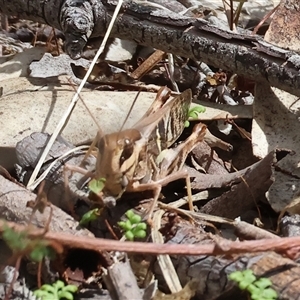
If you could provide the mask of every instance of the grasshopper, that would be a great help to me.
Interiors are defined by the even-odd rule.
[[[153,190],[154,199],[149,214],[149,221],[160,194],[162,187],[173,181],[185,177],[188,188],[190,182],[187,171],[182,168],[189,152],[204,138],[206,131],[206,126],[200,123],[195,126],[191,135],[186,141],[180,144],[174,149],[169,148],[178,138],[181,134],[184,128],[184,124],[188,117],[188,113],[192,98],[191,90],[186,90],[181,94],[169,100],[170,90],[164,87],[159,91],[155,100],[142,118],[130,129],[106,135],[99,131],[97,139],[98,154],[94,179],[98,180],[105,177],[105,185],[101,193],[104,204],[109,205],[115,205],[116,200],[120,198],[124,192],[135,192],[149,190]],[[192,209],[192,201],[190,187],[188,191],[190,209]]]

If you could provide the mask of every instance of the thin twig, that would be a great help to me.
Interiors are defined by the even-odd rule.
[[[239,18],[242,10],[243,4],[248,0],[243,1],[239,2],[239,3],[234,15],[233,24],[235,24],[236,27],[238,24]]]
[[[256,35],[259,29],[267,19],[268,19],[275,13],[279,6],[279,3],[278,5],[265,15],[261,21],[259,23],[254,29],[252,33],[250,34],[255,35]]]
[[[101,128],[100,124],[99,124],[94,116],[88,107],[83,99],[79,94],[78,96],[88,113],[98,128],[98,130],[101,130]],[[73,83],[72,83],[70,78],[68,78],[68,80],[70,84],[76,93],[76,88]]]
[[[100,238],[81,236],[77,236],[74,239],[74,235],[58,232],[48,232],[44,235],[44,230],[31,227],[30,228],[11,222],[0,220],[0,234],[7,226],[18,232],[26,230],[28,234],[28,237],[36,238],[42,235],[44,239],[50,242],[54,245],[58,245],[70,248],[77,248],[96,251],[121,251],[135,253],[151,254],[156,255],[160,254],[181,255],[216,255],[250,253],[256,253],[266,251],[275,251],[286,254],[291,258],[297,257],[300,244],[300,237],[295,237],[272,239],[266,239],[246,241],[227,241],[223,248],[222,242],[213,244],[161,244],[137,242],[123,242]]]
[[[41,284],[42,286],[41,281],[42,283],[41,278],[42,266],[43,260],[42,260],[38,263],[37,278],[37,285],[40,290]]]
[[[177,84],[174,78],[174,70],[175,72],[174,59],[173,54],[169,53],[168,54],[168,68],[165,69],[169,71],[169,74],[170,78],[173,88],[173,90],[178,93],[179,93],[179,89]]]

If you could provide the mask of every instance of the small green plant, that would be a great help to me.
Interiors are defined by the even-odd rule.
[[[49,242],[43,239],[43,237],[35,238],[28,237],[28,233],[25,231],[20,231],[18,232],[7,226],[5,226],[2,236],[3,239],[12,251],[17,254],[23,255],[27,254],[33,261],[40,262],[46,255],[50,258],[54,258],[55,254],[54,250],[49,246]]]
[[[103,211],[103,208],[96,208],[94,209],[89,211],[84,214],[81,219],[79,223],[82,226],[84,226],[90,222],[94,221],[100,216],[102,211]]]
[[[83,215],[79,223],[82,226],[84,226],[90,222],[95,221],[101,214],[103,210],[102,208],[96,208],[94,209],[89,211]],[[97,195],[102,191],[105,185],[106,180],[105,178],[102,178],[98,179],[93,179],[89,182],[88,187],[90,191]]]
[[[206,108],[201,105],[198,105],[194,107],[189,110],[188,114],[188,118],[191,119],[196,119],[198,118],[198,114],[203,113],[206,111]],[[185,127],[189,127],[190,123],[188,120],[186,121],[185,122]]]
[[[74,299],[73,294],[73,293],[77,292],[78,288],[74,285],[69,285],[65,286],[64,282],[59,280],[57,281],[51,285],[47,284],[45,284],[39,289],[35,291],[34,290],[34,295],[39,298],[43,300],[59,300],[63,299],[72,300]]]
[[[79,225],[83,226],[89,223],[90,222],[95,221],[101,214],[103,210],[102,208],[96,208],[91,210],[90,210],[82,216],[81,221],[80,219]],[[91,180],[88,185],[90,191],[97,195],[102,191],[105,185],[106,180],[105,178],[95,179],[95,178]]]
[[[118,222],[118,224],[122,230],[125,234],[126,239],[132,241],[136,238],[144,238],[146,235],[146,230],[147,226],[145,222],[141,222],[141,218],[140,216],[135,214],[132,210],[128,210],[125,214],[127,218],[127,220]]]
[[[257,279],[252,270],[246,269],[248,270],[232,272],[229,276],[229,279],[234,281],[238,283],[238,285],[241,290],[245,290],[249,292],[252,300],[274,300],[278,298],[276,291],[269,287],[273,284],[272,283],[268,278],[263,278]]]
[[[89,182],[88,186],[90,190],[91,191],[97,195],[98,194],[102,191],[105,185],[106,180],[105,178],[102,178],[98,179],[93,179]]]

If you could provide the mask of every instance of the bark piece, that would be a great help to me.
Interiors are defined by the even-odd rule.
[[[295,214],[291,216],[284,216],[280,221],[280,232],[281,232],[283,236],[287,237],[296,236],[300,236],[300,225],[299,227],[300,221],[300,216],[299,214]]]
[[[71,168],[73,166],[79,166],[83,161],[85,153],[81,151],[76,151],[63,159],[55,163],[55,164],[45,178],[45,182],[44,191],[47,196],[47,200],[64,211],[72,211],[74,206],[79,198],[86,199],[87,195],[80,190],[87,178],[83,174],[67,169],[63,169],[66,164]],[[40,155],[50,137],[48,134],[36,132],[25,138],[18,143],[16,147],[17,157],[20,165],[24,174],[22,182],[26,185],[28,181]],[[49,152],[41,171],[42,173],[49,167],[50,163],[62,155],[74,148],[74,146],[59,136]],[[82,168],[89,172],[93,172],[96,162],[96,158],[93,156],[89,156],[82,165]],[[66,174],[68,181],[65,185],[64,179]],[[65,190],[67,185],[69,190]]]
[[[241,240],[245,240],[246,239],[251,240],[275,238],[280,238],[280,237],[266,230],[243,221],[235,220],[233,224],[235,230],[234,231],[235,235]]]
[[[240,171],[226,175],[200,175],[196,177],[192,187],[201,189],[223,187],[229,189],[220,196],[212,200],[202,207],[200,211],[203,213],[215,215],[233,219],[243,213],[248,209],[254,206],[256,202],[264,196],[273,182],[274,164],[280,158],[280,154],[285,152],[278,150],[273,150],[264,159],[241,171]]]
[[[27,286],[23,284],[23,282],[16,281],[13,287],[13,289],[9,299],[21,299],[32,300],[36,300],[36,298],[33,293]],[[9,288],[9,285],[11,284],[0,284],[0,295],[1,299],[5,299],[6,294]]]
[[[194,158],[197,163],[205,170],[207,174],[212,174],[217,175],[228,174],[228,172],[225,166],[224,167],[224,162],[220,159],[216,152],[208,146],[206,142],[203,141],[198,144],[192,152]]]
[[[16,153],[19,165],[23,168],[27,168],[29,167],[33,168],[36,166],[40,152],[45,146],[50,137],[49,134],[34,132],[28,137],[18,142],[16,146]],[[62,155],[74,147],[73,145],[60,136],[58,136],[52,147],[49,152],[45,160],[45,163],[50,162],[54,159]]]
[[[300,12],[299,1],[297,0],[282,0],[280,4],[276,10],[269,27],[266,33],[265,38],[267,41],[280,47],[287,48],[297,52],[300,50],[299,37],[299,31],[300,21],[299,16]]]
[[[256,86],[255,95],[256,99],[254,107],[254,118],[252,126],[252,141],[254,156],[263,157],[268,153],[270,148],[279,147],[290,149],[292,152],[277,163],[274,175],[274,182],[268,191],[267,198],[272,208],[277,212],[281,211],[294,200],[299,197],[300,189],[299,179],[300,175],[299,163],[300,157],[299,152],[300,142],[300,132],[296,129],[299,125],[299,111],[300,107],[298,98],[283,91],[258,83]]]
[[[24,225],[28,224],[32,210],[30,208],[26,208],[26,203],[29,201],[34,201],[37,196],[21,186],[11,182],[0,175],[0,217],[8,221],[12,221]],[[49,230],[56,232],[67,232],[76,236],[93,236],[93,234],[87,230],[79,227],[78,222],[74,220],[71,216],[65,213],[60,209],[54,206],[53,207],[53,215],[50,223]],[[44,228],[49,216],[49,208],[46,208],[45,212],[42,214],[37,211],[31,223],[40,228]]]
[[[299,299],[299,294],[297,285],[299,285],[300,265],[287,258],[273,252],[267,252],[259,254],[235,255],[232,257],[216,257],[201,255],[203,256],[172,256],[172,260],[183,285],[191,280],[196,279],[198,283],[196,298],[205,300],[216,299],[220,296],[228,296],[228,299],[240,299],[240,296],[232,296],[236,289],[232,281],[228,280],[228,276],[231,272],[239,270],[251,269],[257,277],[264,277],[269,278],[272,282],[272,286],[278,293],[280,299]],[[203,232],[194,226],[185,224],[185,226],[179,226],[174,237],[167,242],[171,244],[205,244],[214,242],[208,234]]]
[[[124,262],[117,262],[108,268],[107,273],[103,277],[104,280],[112,298],[113,299],[125,300],[138,299],[142,299],[142,292],[138,287],[136,279],[132,270],[128,259]]]

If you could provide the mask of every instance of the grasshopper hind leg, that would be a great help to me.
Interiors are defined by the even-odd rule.
[[[162,189],[162,186],[160,185],[156,185],[158,186],[153,188],[154,197],[152,202],[150,208],[149,212],[147,212],[148,217],[147,218],[147,222],[152,228],[153,224],[153,220],[152,222],[153,214],[154,210],[157,205],[158,200],[160,193]]]
[[[194,207],[192,195],[191,182],[190,177],[187,173],[186,178],[186,185],[188,201],[189,209],[190,211],[194,211]]]
[[[192,211],[194,210],[193,203],[191,188],[190,179],[188,172],[184,169],[181,170],[169,175],[162,179],[158,180],[154,182],[144,184],[140,184],[134,187],[134,191],[136,192],[140,191],[151,190],[153,191],[153,200],[150,207],[149,211],[147,213],[148,217],[147,218],[147,223],[152,226],[152,218],[155,207],[156,209],[158,199],[162,188],[171,182],[181,179],[185,179],[186,181],[187,194],[188,198],[189,209]]]

